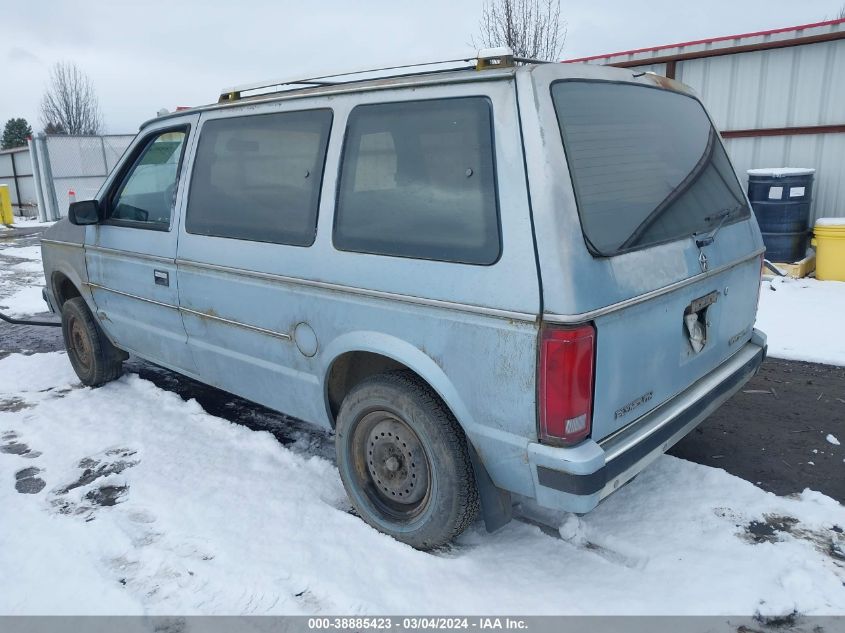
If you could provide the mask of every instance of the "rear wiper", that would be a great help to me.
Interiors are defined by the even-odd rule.
[[[699,249],[705,246],[711,245],[714,241],[717,234],[729,217],[733,215],[737,211],[743,209],[744,205],[739,205],[734,207],[725,209],[714,215],[704,217],[705,221],[710,222],[718,219],[719,223],[712,231],[700,237],[698,232],[693,234],[696,244]]]

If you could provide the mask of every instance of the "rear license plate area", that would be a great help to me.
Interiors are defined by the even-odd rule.
[[[696,354],[700,353],[707,345],[709,331],[708,309],[717,302],[719,295],[719,291],[714,291],[710,293],[694,300],[685,308],[683,317],[684,323],[684,328],[690,348]]]

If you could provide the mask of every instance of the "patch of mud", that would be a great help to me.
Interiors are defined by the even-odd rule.
[[[0,453],[15,455],[27,458],[36,458],[42,454],[38,451],[34,451],[25,443],[17,441],[20,438],[16,431],[11,430],[3,433],[1,437],[3,443],[0,447]]]
[[[33,405],[18,397],[11,397],[4,399],[0,399],[0,411],[7,412],[18,412],[25,409],[34,407]]]
[[[122,502],[128,493],[129,487],[125,485],[121,486],[106,485],[90,491],[85,495],[84,499],[94,505],[104,507],[112,507]]]
[[[125,470],[138,464],[139,460],[128,459],[135,455],[136,451],[125,448],[109,449],[104,453],[105,457],[101,459],[90,457],[83,458],[78,465],[83,471],[77,480],[55,491],[56,495],[63,495],[77,488],[86,486],[103,477],[114,474],[120,474]],[[112,461],[105,461],[109,457],[117,457]]]
[[[12,440],[0,446],[0,453],[15,455],[30,458],[40,457],[41,453],[37,451],[33,451],[27,444]]]
[[[766,542],[773,543],[778,542],[781,538],[781,534],[791,534],[794,527],[798,524],[798,520],[788,516],[768,515],[764,515],[764,521],[753,520],[745,528],[746,535],[753,543],[762,543]]]
[[[769,514],[763,516],[763,520],[754,520],[745,525],[741,537],[755,544],[766,543],[778,543],[790,537],[804,540],[812,544],[819,552],[823,553],[837,561],[845,562],[845,537],[841,526],[833,525],[829,528],[815,529],[804,528],[797,519],[787,516]]]
[[[86,522],[93,521],[96,517],[95,513],[98,508],[115,506],[125,501],[129,490],[129,485],[108,483],[91,488],[78,500],[70,499],[65,496],[73,490],[86,487],[107,476],[119,474],[141,462],[138,458],[132,459],[138,451],[128,448],[113,448],[94,456],[83,458],[77,463],[82,472],[76,480],[52,491],[53,499],[49,502],[59,514],[83,517]]]
[[[18,471],[15,476],[16,481],[15,486],[16,491],[22,494],[36,494],[45,488],[46,482],[36,475],[43,471],[36,467],[30,467]]]

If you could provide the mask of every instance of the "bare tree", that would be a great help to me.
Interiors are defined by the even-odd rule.
[[[479,24],[478,42],[473,38],[472,42],[474,46],[492,47],[509,46],[517,57],[553,61],[557,61],[563,48],[566,36],[566,23],[560,18],[560,0],[485,0]]]
[[[836,20],[840,20],[845,19],[845,4],[843,4],[839,10],[834,14],[832,18],[827,14],[823,15],[822,21]]]
[[[69,62],[58,62],[51,68],[49,84],[42,99],[41,108],[41,121],[46,130],[56,133],[90,135],[98,134],[102,128],[102,119],[94,86],[89,77],[74,64]]]

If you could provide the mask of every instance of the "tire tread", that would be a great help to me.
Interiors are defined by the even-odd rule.
[[[82,297],[73,297],[65,302],[62,307],[62,329],[66,346],[73,367],[81,381],[88,386],[96,387],[116,379],[122,374],[122,363],[124,353],[113,345],[107,338]],[[70,348],[68,328],[68,316],[72,311],[76,317],[82,320],[91,338],[93,357],[93,370],[90,376],[81,375],[73,359],[73,352]]]
[[[471,525],[478,516],[480,509],[480,498],[468,449],[467,440],[462,428],[438,394],[409,370],[400,369],[378,374],[365,379],[351,390],[342,404],[339,419],[344,414],[344,410],[353,405],[363,391],[380,387],[395,390],[406,395],[418,406],[426,411],[433,421],[439,427],[452,455],[457,456],[455,460],[457,481],[457,505],[460,510],[457,517],[451,522],[437,540],[426,541],[424,545],[414,545],[420,549],[432,549],[442,546],[451,541]]]

